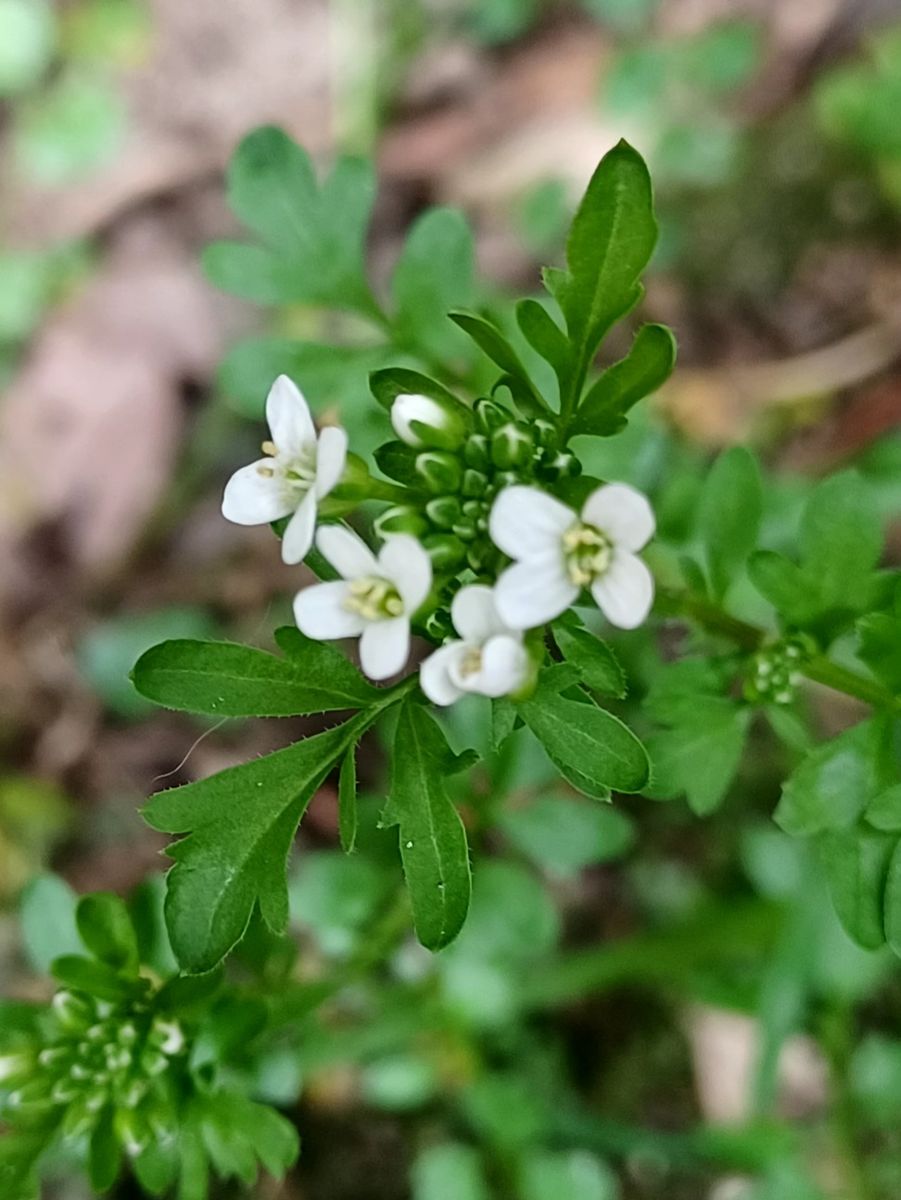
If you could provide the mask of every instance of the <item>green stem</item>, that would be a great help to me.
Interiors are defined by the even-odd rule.
[[[806,678],[858,699],[875,707],[886,707],[901,709],[901,699],[876,682],[847,669],[824,657],[820,656],[801,665],[800,669]]]

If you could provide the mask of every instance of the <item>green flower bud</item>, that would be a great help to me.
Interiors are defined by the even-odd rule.
[[[573,454],[561,451],[548,453],[544,456],[539,464],[537,474],[543,479],[553,481],[563,478],[572,478],[578,476],[582,470],[582,466],[579,460]]]
[[[464,517],[454,525],[452,532],[463,542],[469,542],[475,539],[478,533],[475,522],[472,518],[468,518]]]
[[[551,448],[556,444],[557,434],[556,428],[553,423],[543,418],[536,418],[531,425],[531,429],[538,445],[544,448]]]
[[[407,444],[416,448],[433,447],[443,449],[455,449],[461,445],[466,435],[470,419],[469,411],[461,402],[443,397],[436,398],[419,394],[399,394],[393,402],[390,415],[392,425],[398,437]]]
[[[463,495],[469,497],[476,497],[484,495],[488,486],[488,479],[483,473],[471,468],[469,468],[464,471],[463,477],[462,490]]]
[[[492,462],[503,470],[524,466],[532,461],[535,447],[531,435],[523,428],[511,420],[493,432],[491,443]]]
[[[96,1113],[90,1110],[87,1103],[87,1098],[80,1098],[77,1102],[70,1104],[66,1111],[62,1121],[61,1130],[63,1137],[68,1140],[75,1140],[79,1139],[89,1132],[96,1122]]]
[[[432,524],[441,529],[451,529],[461,516],[461,507],[459,499],[451,494],[434,498],[426,504],[425,512]]]
[[[137,1111],[127,1108],[121,1108],[116,1111],[114,1118],[114,1130],[118,1139],[130,1157],[135,1157],[142,1152],[150,1140],[150,1132],[144,1119]]]
[[[13,1088],[19,1083],[29,1079],[34,1069],[35,1063],[33,1054],[29,1051],[20,1051],[0,1055],[0,1082],[7,1088]],[[44,1065],[42,1055],[38,1055],[38,1061]]]
[[[458,457],[448,452],[432,451],[418,455],[415,462],[416,471],[421,476],[427,490],[437,495],[458,492],[462,482],[463,469]]]
[[[85,1030],[96,1019],[96,1010],[93,1004],[88,998],[67,990],[60,990],[53,996],[52,1006],[57,1019],[62,1026],[67,1029],[80,1032]]]
[[[497,492],[508,486],[512,486],[521,482],[521,477],[517,472],[509,471],[504,471],[495,475],[494,481]]]
[[[418,537],[428,529],[428,524],[418,509],[410,505],[396,505],[385,510],[374,520],[374,531],[382,538],[395,533],[408,533]]]
[[[438,609],[429,615],[425,623],[425,628],[428,635],[437,641],[441,641],[449,637],[453,637],[455,632],[449,611],[445,609]]]
[[[442,533],[427,536],[422,543],[431,558],[433,568],[436,573],[455,569],[464,561],[466,552],[464,545],[458,538],[449,533]]]
[[[489,434],[510,420],[510,411],[496,401],[488,398],[481,398],[475,402],[474,410],[477,427],[484,433]]]
[[[469,467],[483,470],[491,465],[491,455],[489,438],[485,434],[477,433],[472,435],[467,439],[463,452],[464,460]]]
[[[487,510],[487,506],[484,500],[474,498],[465,501],[462,506],[462,513],[466,516],[476,520],[484,515]]]

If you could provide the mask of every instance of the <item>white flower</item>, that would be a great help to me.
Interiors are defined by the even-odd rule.
[[[435,447],[452,449],[460,445],[466,432],[463,404],[452,400],[439,400],[420,394],[398,394],[393,401],[390,412],[391,423],[399,439],[413,448]]]
[[[373,680],[382,680],[400,672],[409,655],[411,617],[423,603],[431,588],[432,572],[429,556],[418,541],[409,534],[394,534],[386,540],[377,557],[354,532],[340,525],[326,525],[319,529],[316,540],[318,549],[342,576],[341,580],[316,584],[301,591],[294,600],[294,612],[297,625],[306,636],[320,641],[360,636],[360,660],[363,671]]]
[[[265,457],[235,472],[226,485],[222,503],[222,514],[229,520],[242,525],[265,524],[291,515],[282,537],[282,557],[284,562],[292,564],[301,562],[312,546],[317,514],[317,503],[335,487],[344,472],[348,439],[344,429],[328,426],[317,436],[307,401],[293,382],[282,374],[273,385],[266,400],[266,417],[272,438],[261,445]]]
[[[460,637],[436,650],[421,666],[420,680],[423,691],[433,703],[444,706],[452,704],[465,693],[474,693],[497,698],[519,690],[527,681],[529,666],[528,656],[522,644],[522,633],[509,628],[499,617],[492,588],[482,585],[470,585],[457,592],[450,607],[453,624]]]
[[[653,600],[653,577],[637,553],[654,534],[655,520],[647,498],[627,484],[615,483],[599,487],[586,499],[580,514],[544,492],[525,486],[510,486],[499,494],[490,513],[489,532],[496,546],[516,561],[500,575],[495,588],[495,600],[500,616],[510,628],[527,629],[543,625],[569,608],[586,586],[610,623],[625,629],[635,628],[646,619]]]

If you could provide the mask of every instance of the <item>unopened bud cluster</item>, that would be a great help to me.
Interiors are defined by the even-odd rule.
[[[450,415],[427,397],[397,396],[392,411],[392,423],[400,438],[420,450],[414,466],[425,501],[395,506],[382,513],[376,525],[380,536],[403,532],[417,536],[430,555],[435,573],[455,572],[467,566],[478,574],[494,575],[502,557],[488,535],[488,518],[494,498],[501,489],[517,483],[550,482],[580,473],[581,467],[575,456],[558,450],[555,426],[542,418],[526,423],[495,400],[480,398],[471,411],[458,404]],[[442,419],[430,425],[426,418],[441,413]],[[421,420],[411,419],[410,414],[420,410]]]
[[[810,639],[804,635],[795,634],[761,648],[752,658],[745,682],[745,695],[749,700],[759,703],[770,703],[782,706],[791,704],[796,697],[798,685],[802,678],[801,667],[812,655],[814,647]]]
[[[53,1124],[67,1140],[88,1137],[104,1116],[112,1118],[114,1134],[122,1147],[131,1157],[140,1154],[148,1145],[172,1139],[177,1131],[173,1086],[173,1067],[185,1059],[185,1038],[179,1023],[153,1012],[152,1005],[136,998],[112,1004],[75,990],[57,991],[44,1023],[42,1042],[25,1041],[0,1056],[0,1085],[6,1091],[5,1114],[19,1126]]]

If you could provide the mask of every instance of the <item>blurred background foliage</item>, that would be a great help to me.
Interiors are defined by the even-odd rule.
[[[77,890],[121,890],[159,931],[158,840],[135,816],[145,794],[271,750],[289,736],[274,722],[216,725],[147,709],[126,678],[139,652],[164,637],[228,635],[267,644],[300,580],[263,533],[226,526],[217,513],[220,485],[260,437],[258,421],[272,375],[287,368],[324,420],[340,417],[360,447],[382,439],[385,417],[368,397],[368,370],[434,354],[476,389],[486,368],[438,314],[451,304],[480,302],[510,328],[508,297],[537,291],[537,266],[558,259],[572,204],[598,157],[624,135],[651,160],[662,234],[643,316],[672,324],[682,347],[675,379],[623,436],[592,447],[591,473],[631,481],[652,494],[659,519],[658,569],[697,549],[702,481],[715,449],[751,441],[767,461],[766,544],[786,543],[816,478],[839,465],[855,464],[888,520],[901,509],[901,13],[893,2],[834,0],[258,0],[0,0],[0,556],[0,973],[7,996],[41,995],[34,934],[53,921],[43,874],[55,870]],[[521,732],[458,800],[480,857],[471,921],[457,944],[433,960],[404,938],[407,915],[392,908],[397,868],[391,840],[375,832],[385,748],[370,742],[359,762],[366,814],[358,856],[339,854],[332,781],[314,803],[299,840],[292,884],[293,939],[276,944],[258,929],[230,969],[271,989],[271,1017],[234,1069],[296,1120],[305,1145],[298,1168],[279,1192],[261,1182],[258,1200],[508,1200],[741,1200],[890,1199],[901,1192],[901,979],[893,959],[853,946],[827,904],[816,863],[768,822],[804,729],[787,714],[750,728],[751,752],[716,813],[700,821],[684,803],[631,798],[604,809],[562,789],[536,744]],[[393,295],[401,313],[392,323],[330,308],[326,296],[242,296],[242,279],[226,279],[206,247],[237,232],[224,200],[226,161],[244,131],[273,120],[309,149],[323,173],[341,152],[374,158],[378,184],[366,248],[379,299]],[[617,639],[633,683],[629,719],[648,727],[642,706],[681,635]],[[446,296],[417,292],[416,255],[442,253],[452,267]],[[834,733],[857,715],[816,690],[803,698],[816,727]],[[447,718],[460,747],[484,738],[485,714],[475,701]],[[84,1187],[61,1162],[51,1195],[79,1200]],[[316,982],[339,974],[345,986],[314,1012]],[[899,529],[890,527],[889,559],[898,560]]]

